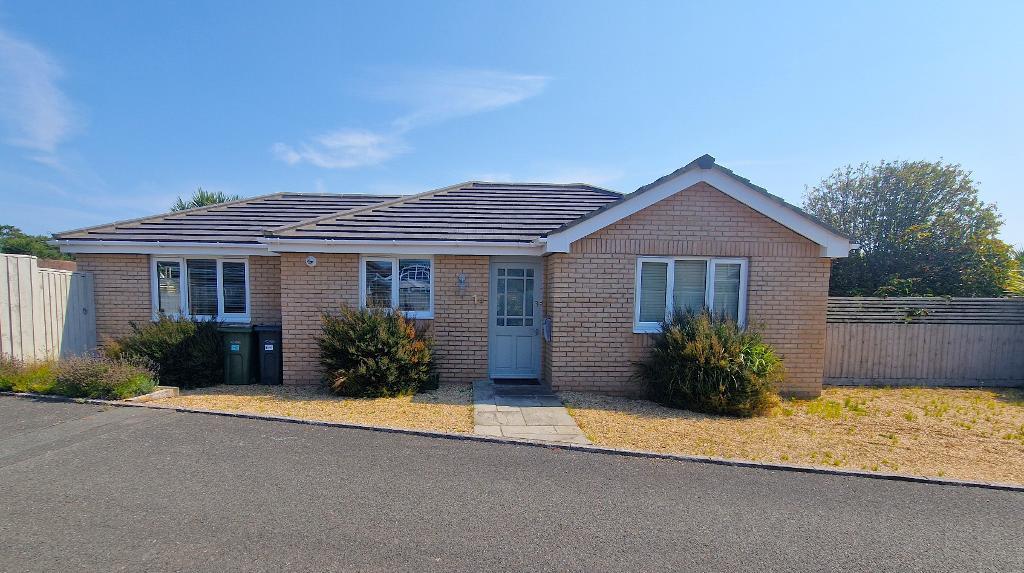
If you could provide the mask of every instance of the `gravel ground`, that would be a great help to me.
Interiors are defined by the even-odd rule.
[[[382,426],[469,433],[473,433],[472,388],[466,385],[442,384],[440,388],[432,392],[395,398],[362,399],[336,397],[320,386],[264,386],[252,385],[234,386],[224,385],[208,388],[185,391],[178,397],[154,401],[155,404],[230,411],[278,415],[337,422],[347,422]]]
[[[645,400],[634,400],[583,393],[562,393],[562,397],[588,438],[600,445],[665,452],[953,478],[1024,484],[1024,391],[1013,389],[926,389],[826,388],[820,398],[813,400],[786,400],[768,416],[748,419],[716,417],[666,408]]]

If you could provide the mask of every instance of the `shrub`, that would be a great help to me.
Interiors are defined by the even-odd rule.
[[[56,379],[56,368],[54,362],[36,362],[28,363],[6,356],[0,356],[0,391],[26,392],[37,393],[50,393]]]
[[[431,341],[415,328],[415,324],[397,311],[359,310],[343,307],[339,315],[323,314],[322,319],[322,332],[318,340],[320,351],[320,362],[324,369],[327,383],[334,394],[362,397],[381,397],[405,395],[437,387],[437,378],[433,371]]]
[[[140,326],[132,322],[132,334],[109,342],[104,351],[108,357],[126,357],[133,360],[145,360],[154,367],[161,384],[183,388],[212,386],[223,382],[223,360],[221,350],[222,339],[219,330],[220,324],[214,321],[199,321],[186,318],[176,319],[162,316],[158,321]]]
[[[758,332],[739,328],[735,322],[703,313],[678,313],[662,326],[662,331],[656,336],[648,358],[636,364],[636,377],[645,383],[653,400],[667,406],[702,412],[746,417],[765,413],[779,400],[774,385],[782,379],[783,371],[781,360],[771,347],[763,342]]]
[[[155,386],[154,373],[144,365],[134,361],[91,356],[82,356],[62,359],[58,362],[25,362],[0,356],[0,390],[44,394],[54,394],[73,397],[112,399],[122,399],[147,393]]]
[[[154,373],[140,362],[126,359],[113,359],[95,356],[81,356],[64,359],[58,363],[56,371],[56,380],[51,393],[72,397],[108,399],[123,399],[147,393],[155,387]]]

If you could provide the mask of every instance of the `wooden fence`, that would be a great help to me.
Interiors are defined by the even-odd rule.
[[[92,276],[88,274],[54,269],[39,268],[35,256],[0,254],[0,354],[24,360],[41,360],[86,352],[96,348],[96,336]]]
[[[892,298],[855,298],[833,297],[829,299],[825,369],[825,383],[839,385],[1024,386],[1024,299],[982,299],[922,297]]]

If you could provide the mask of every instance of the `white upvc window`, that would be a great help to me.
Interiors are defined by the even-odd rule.
[[[408,318],[433,319],[434,305],[434,280],[433,257],[409,255],[400,257],[384,256],[361,256],[359,280],[360,288],[359,299],[361,308],[396,309],[402,311]]]
[[[747,283],[748,260],[737,258],[682,257],[638,257],[636,270],[634,332],[641,333],[659,332],[662,321],[670,319],[674,310],[684,310],[698,311],[709,308],[715,315],[723,315],[734,320],[742,327],[746,321]]]
[[[250,318],[249,260],[242,258],[204,257],[160,257],[151,258],[152,312],[154,320],[161,314],[173,317],[188,317],[204,320],[217,320],[225,322],[248,322]]]

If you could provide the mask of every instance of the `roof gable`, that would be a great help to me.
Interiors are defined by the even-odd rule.
[[[846,257],[853,246],[848,238],[801,210],[723,167],[717,166],[710,155],[704,155],[676,171],[640,188],[620,201],[593,212],[569,223],[546,236],[546,251],[551,252],[569,252],[570,244],[698,183],[704,182],[742,203],[816,243],[822,247],[822,257]]]

